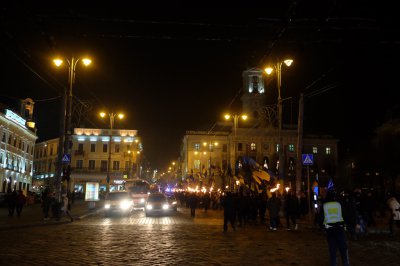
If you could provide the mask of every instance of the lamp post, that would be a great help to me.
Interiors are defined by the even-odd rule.
[[[236,144],[237,130],[239,118],[242,118],[243,121],[247,120],[248,116],[245,114],[237,115],[239,114],[232,115],[228,113],[227,112],[224,116],[225,119],[228,120],[232,117],[233,117],[234,125],[234,132],[233,151],[233,160],[234,164],[236,164]],[[231,169],[235,169],[235,165],[233,168],[231,164],[232,160],[232,158],[231,153],[232,155],[231,151],[229,157],[230,157],[229,164],[231,168]],[[231,183],[231,179],[229,182],[229,186]],[[231,144],[230,146],[230,152],[231,150]]]
[[[227,112],[224,116],[225,119],[228,120],[232,117],[233,117],[234,123],[234,135],[236,138],[237,134],[237,130],[239,117],[243,119],[243,120],[247,120],[247,118],[248,118],[246,114],[239,115],[235,114],[237,115],[232,115],[228,113]]]
[[[205,141],[204,143],[203,141],[203,146],[206,147],[207,147],[209,154],[209,167],[208,171],[209,181],[211,177],[212,161],[212,152],[215,150],[213,149],[219,145],[220,144],[216,141],[212,142],[213,141]]]
[[[71,135],[71,129],[72,107],[72,93],[73,85],[75,81],[75,77],[77,64],[80,60],[86,66],[91,65],[91,59],[87,58],[75,58],[73,55],[70,59],[66,59],[69,68],[68,81],[69,86],[66,89],[61,106],[62,110],[60,120],[60,133],[58,151],[57,175],[57,179],[56,183],[57,187],[57,197],[60,202],[61,198],[61,175],[62,169],[61,169],[63,153],[67,154],[70,147]],[[63,64],[64,60],[60,58],[55,58],[53,62],[58,68]]]
[[[112,131],[114,126],[114,122],[116,115],[119,119],[123,119],[124,118],[124,114],[120,113],[109,113],[110,123],[110,128],[108,154],[107,174],[106,182],[107,182],[106,192],[109,192],[110,190],[110,177],[111,159],[111,149]],[[103,118],[107,115],[106,114],[105,112],[100,112],[100,117]]]
[[[283,156],[284,156],[283,152],[284,150],[282,136],[282,108],[281,87],[281,81],[282,65],[283,63],[289,67],[293,62],[293,60],[291,59],[286,59],[282,61],[278,61],[273,67],[274,68],[270,67],[265,68],[265,71],[269,76],[273,71],[275,69],[277,77],[278,99],[278,138],[279,148],[278,152],[279,158],[279,176],[280,178],[284,178],[284,160]]]

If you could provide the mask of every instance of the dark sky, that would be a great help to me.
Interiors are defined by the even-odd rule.
[[[248,68],[265,66],[269,62],[290,54],[295,61],[292,67],[282,71],[282,98],[293,97],[284,104],[285,123],[297,121],[298,99],[301,92],[313,97],[305,98],[305,133],[324,133],[333,135],[347,145],[360,146],[372,135],[375,128],[384,122],[390,110],[398,110],[397,85],[400,33],[393,16],[386,10],[357,1],[351,5],[341,1],[307,1],[308,5],[287,1],[273,7],[245,5],[236,7],[187,9],[167,7],[143,9],[115,8],[102,9],[94,7],[89,9],[68,8],[55,10],[23,7],[1,8],[1,102],[12,104],[16,99],[30,97],[36,101],[35,117],[40,140],[58,137],[59,99],[55,99],[67,84],[68,69],[55,69],[50,60],[56,55],[81,57],[90,54],[94,65],[86,69],[78,65],[74,89],[75,101],[84,102],[88,108],[81,108],[81,124],[87,127],[109,127],[95,116],[99,110],[106,108],[111,112],[125,111],[126,119],[114,127],[138,129],[143,141],[146,157],[155,168],[164,167],[179,156],[180,142],[186,130],[207,129],[221,117],[224,110],[238,108],[240,96],[229,106],[242,86],[242,72]],[[266,78],[268,103],[276,103],[276,80]]]

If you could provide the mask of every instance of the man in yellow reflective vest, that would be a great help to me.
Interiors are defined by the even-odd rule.
[[[330,258],[330,266],[336,266],[336,254],[338,248],[341,255],[342,261],[342,265],[347,266],[349,265],[349,260],[348,249],[346,241],[345,230],[345,224],[342,215],[342,211],[341,204],[337,200],[335,192],[333,191],[329,191],[325,199],[325,203],[323,205],[324,224],[325,226],[328,245]]]

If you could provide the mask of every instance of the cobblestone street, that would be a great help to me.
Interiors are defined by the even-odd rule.
[[[0,252],[0,265],[7,265],[328,265],[328,253],[326,240],[323,232],[304,226],[297,231],[287,231],[283,229],[276,231],[268,231],[265,226],[257,225],[239,228],[234,232],[229,228],[227,233],[222,232],[221,211],[213,211],[206,213],[198,210],[196,218],[191,219],[187,209],[182,209],[175,216],[146,218],[142,212],[135,212],[131,217],[117,217],[105,218],[102,213],[71,223],[48,226],[27,227],[2,231],[4,248]],[[398,265],[400,244],[399,238],[381,234],[372,234],[359,241],[349,241],[350,265]]]

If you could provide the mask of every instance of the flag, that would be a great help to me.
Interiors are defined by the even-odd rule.
[[[334,185],[333,180],[331,177],[328,182],[327,187],[328,191],[334,191]]]

